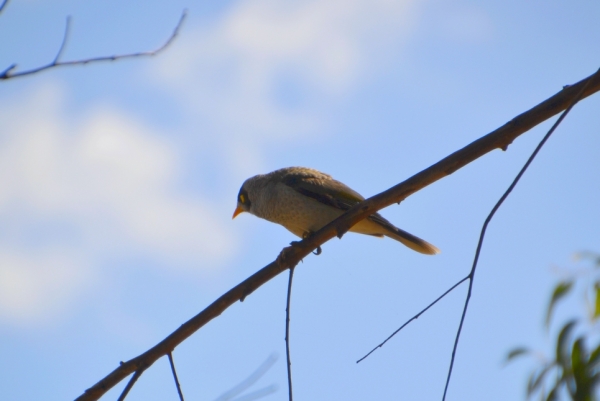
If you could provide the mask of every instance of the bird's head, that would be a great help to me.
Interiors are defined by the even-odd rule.
[[[248,193],[249,179],[241,187],[237,197],[237,206],[233,214],[232,219],[233,219],[238,215],[243,212],[250,212],[251,204],[252,204]]]

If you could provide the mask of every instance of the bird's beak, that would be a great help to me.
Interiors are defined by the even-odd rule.
[[[243,212],[245,211],[238,205],[235,210],[233,214],[232,219],[233,219],[238,215]]]

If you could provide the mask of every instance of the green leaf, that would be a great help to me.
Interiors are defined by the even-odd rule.
[[[530,350],[524,347],[519,347],[512,349],[508,354],[506,358],[507,363],[516,358],[527,354],[530,353]]]
[[[558,401],[558,391],[557,387],[554,387],[549,393],[546,399],[546,401]]]
[[[596,295],[595,304],[595,309],[593,317],[594,319],[598,318],[599,315],[600,317],[600,283],[596,282],[594,286],[595,288],[595,297]]]
[[[531,389],[533,385],[533,383],[535,379],[535,371],[530,374],[528,379],[527,382],[527,397],[528,399],[531,395],[532,390]]]
[[[566,281],[564,282],[560,282],[555,288],[552,295],[548,308],[546,316],[546,326],[549,326],[550,320],[555,306],[558,301],[566,295],[571,289],[573,285],[573,281]]]
[[[537,372],[534,372],[530,377],[527,388],[527,393],[528,397],[535,392],[542,383],[546,375],[555,365],[554,363],[549,363],[542,369]]]
[[[594,388],[599,384],[600,384],[600,372],[596,372],[590,379],[590,383],[593,389]]]
[[[594,369],[594,365],[599,362],[600,362],[600,344],[591,354],[589,361],[589,366]]]
[[[530,374],[530,375],[527,382],[527,398],[531,397],[531,396],[535,390],[534,388],[534,384],[537,380],[539,377],[538,372],[534,371]]]
[[[584,339],[581,337],[574,342],[571,355],[571,360],[573,376],[578,388],[585,384],[588,380],[586,372],[586,367],[587,357],[585,349]]]
[[[556,362],[560,364],[565,370],[569,370],[569,354],[570,354],[567,350],[567,344],[571,332],[577,323],[577,319],[573,319],[565,324],[561,330],[558,337],[556,347]]]

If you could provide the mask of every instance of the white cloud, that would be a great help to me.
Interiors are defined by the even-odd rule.
[[[10,246],[11,252],[0,252],[0,293],[0,316],[38,316],[53,305],[59,308],[64,305],[63,298],[45,297],[50,293],[76,296],[77,292],[71,290],[104,258],[135,254],[156,258],[173,266],[213,266],[228,258],[234,240],[221,223],[229,218],[228,212],[219,220],[215,211],[222,211],[215,200],[207,200],[182,194],[177,184],[180,173],[177,150],[174,145],[140,122],[122,112],[100,107],[73,121],[62,111],[63,95],[59,86],[51,85],[37,90],[34,94],[0,105],[0,223],[0,248]],[[41,250],[61,248],[60,257]]]
[[[47,251],[32,256],[30,251],[0,249],[0,320],[7,321],[18,324],[44,323],[52,321],[59,315],[69,301],[87,289],[91,284],[93,277],[92,270],[85,266],[85,262],[75,257],[71,251],[63,252],[57,250]]]
[[[161,59],[161,71],[164,79],[171,79],[184,85],[190,91],[202,94],[204,88],[198,88],[188,85],[190,79],[199,80],[214,78],[214,74],[234,72],[230,90],[241,84],[257,91],[264,90],[273,84],[278,69],[289,68],[315,85],[314,89],[326,92],[343,91],[355,85],[360,73],[374,65],[379,52],[391,52],[388,46],[401,44],[408,38],[415,24],[417,0],[394,1],[390,0],[344,0],[281,2],[274,0],[248,0],[238,2],[220,19],[208,26],[183,36],[170,54]],[[219,90],[224,82],[218,81]]]
[[[105,226],[107,218],[111,224],[107,229],[107,237],[113,238],[119,233],[123,233],[127,242],[135,242],[146,252],[159,253],[170,259],[188,259],[213,261],[224,256],[229,249],[227,235],[211,211],[213,205],[200,199],[191,199],[177,194],[175,184],[178,173],[177,153],[171,144],[160,138],[148,128],[114,111],[98,110],[81,126],[81,136],[74,144],[72,164],[81,170],[71,181],[82,189],[71,188],[71,195],[83,190],[83,198],[78,199],[77,209],[94,212],[95,216],[87,216],[91,227]]]
[[[364,79],[374,74],[381,65],[381,61],[393,53],[395,57],[414,29],[418,0],[311,0],[292,2],[283,2],[275,0],[244,0],[236,3],[215,20],[199,29],[186,28],[172,48],[152,65],[159,82],[174,93],[191,115],[211,127],[212,132],[223,141],[234,142],[248,152],[258,148],[265,142],[322,133],[327,123],[325,109],[348,94]],[[281,99],[291,81],[293,95],[300,99],[291,106]],[[232,171],[237,168],[234,155],[228,154],[223,158],[231,163]],[[248,157],[260,164],[261,156]]]
[[[476,8],[462,8],[454,10],[447,11],[440,17],[442,21],[439,25],[442,35],[447,38],[457,42],[472,43],[482,43],[489,39],[493,33],[493,22],[489,15],[484,10]]]
[[[98,271],[97,266],[106,258],[137,255],[159,259],[174,266],[213,266],[225,260],[235,247],[233,233],[225,229],[231,205],[183,194],[178,181],[181,174],[179,149],[163,135],[122,111],[98,106],[75,117],[64,112],[65,98],[60,86],[50,85],[17,99],[6,100],[0,106],[0,292],[0,318],[33,320],[63,308]],[[396,53],[412,32],[418,0],[333,0],[284,3],[274,0],[244,0],[233,5],[214,21],[200,28],[185,30],[171,49],[151,64],[161,66],[153,72],[153,81],[158,81],[180,101],[188,123],[213,158],[240,183],[252,171],[264,170],[261,149],[271,141],[305,138],[327,126],[327,107],[351,93],[364,79],[375,73],[390,52]],[[298,99],[288,102],[283,99],[291,94]]]

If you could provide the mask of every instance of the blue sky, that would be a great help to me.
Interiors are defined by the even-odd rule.
[[[308,166],[327,172],[367,196],[383,191],[492,130],[600,67],[600,2],[403,0],[299,1],[252,0],[220,2],[12,1],[0,16],[0,67],[15,63],[23,70],[51,61],[61,43],[66,15],[74,18],[64,60],[154,49],[168,37],[185,7],[190,13],[177,41],[158,57],[53,70],[0,83],[0,118],[0,399],[73,399],[118,365],[151,347],[225,291],[271,261],[294,237],[284,229],[246,214],[231,221],[237,190],[246,177],[288,166]],[[482,221],[552,122],[546,122],[515,141],[506,152],[493,152],[382,213],[388,220],[438,246],[443,252],[433,258],[417,254],[392,241],[349,234],[324,245],[322,256],[308,256],[296,271],[292,309],[292,357],[296,398],[309,400],[440,399],[466,287],[460,288],[359,366],[355,361],[468,272]],[[572,266],[575,251],[599,249],[600,98],[596,95],[577,106],[555,133],[489,227],[449,391],[448,400],[503,400],[524,398],[525,380],[533,361],[502,366],[509,349],[523,344],[550,351],[551,339],[542,329],[544,305],[560,268]],[[272,354],[279,359],[253,389],[274,385],[279,389],[264,399],[286,400],[284,325],[287,277],[285,273],[230,309],[175,350],[174,355],[186,399],[213,400],[246,377]],[[127,399],[177,399],[166,360],[161,360],[144,374]],[[122,385],[105,396],[116,400]]]

